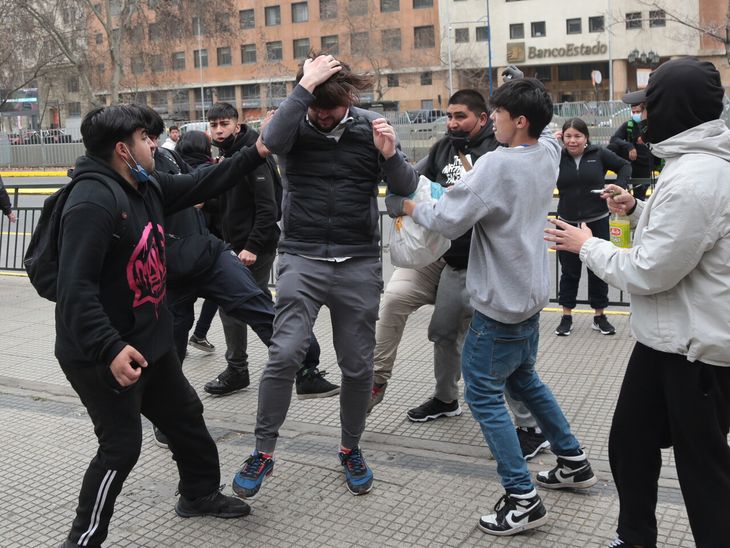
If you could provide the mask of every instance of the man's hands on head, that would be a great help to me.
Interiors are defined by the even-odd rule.
[[[141,374],[142,368],[147,367],[147,362],[143,355],[131,345],[126,345],[113,360],[109,367],[114,378],[120,386],[125,387],[129,386],[137,382]]]
[[[506,82],[515,79],[519,79],[524,78],[524,73],[514,65],[510,65],[503,70],[501,74],[504,82]]]
[[[384,118],[379,118],[374,120],[372,124],[373,132],[373,143],[386,160],[396,154],[396,148],[397,138],[395,130]]]
[[[317,86],[323,83],[342,69],[341,63],[331,55],[321,55],[313,59],[306,59],[303,65],[303,75],[299,83],[303,87],[312,93]]]

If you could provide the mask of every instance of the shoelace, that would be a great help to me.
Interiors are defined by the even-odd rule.
[[[497,521],[499,522],[503,521],[507,513],[510,509],[514,507],[514,503],[510,498],[509,494],[505,493],[497,502],[494,507],[494,511],[496,512],[497,516]]]
[[[366,466],[363,458],[361,452],[357,449],[353,449],[347,456],[345,460],[347,466],[349,470],[356,474],[361,474],[366,470]]]
[[[612,541],[611,542],[608,546],[608,548],[614,548],[622,546],[626,546],[626,543],[619,537],[618,537]]]
[[[257,453],[254,455],[252,455],[245,461],[244,466],[240,473],[243,476],[248,479],[256,479],[259,474],[261,470],[264,466],[267,459],[261,453]]]

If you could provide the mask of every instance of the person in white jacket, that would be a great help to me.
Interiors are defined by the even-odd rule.
[[[612,545],[656,546],[657,534],[656,516],[657,483],[662,463],[660,449],[673,446],[678,476],[695,542],[698,547],[727,546],[730,541],[730,454],[727,437],[730,424],[730,130],[720,118],[724,93],[718,70],[710,63],[693,58],[680,58],[666,62],[651,74],[646,90],[631,94],[630,100],[646,99],[647,115],[640,125],[654,155],[666,161],[655,191],[645,204],[615,185],[607,185],[604,194],[612,211],[628,213],[635,228],[632,249],[621,249],[591,236],[590,230],[552,221],[560,229],[546,228],[546,238],[555,249],[576,252],[587,267],[610,284],[631,294],[631,328],[637,342],[629,361],[613,419],[609,442],[609,457],[620,500],[617,538]]]

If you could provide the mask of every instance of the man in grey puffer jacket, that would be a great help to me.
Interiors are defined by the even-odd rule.
[[[623,100],[647,103],[647,117],[640,126],[653,154],[666,162],[654,193],[645,204],[613,184],[604,193],[612,210],[628,213],[635,228],[633,247],[625,250],[591,236],[590,231],[555,222],[562,230],[546,229],[557,249],[577,252],[586,266],[611,285],[631,293],[631,327],[637,343],[630,359],[616,408],[609,441],[609,456],[620,499],[618,538],[613,545],[656,546],[657,533],[655,512],[662,448],[673,446],[679,481],[697,547],[727,546],[730,535],[730,453],[727,438],[730,422],[730,198],[730,131],[720,117],[724,92],[717,69],[711,63],[693,58],[680,58],[666,62],[651,74],[647,88]]]

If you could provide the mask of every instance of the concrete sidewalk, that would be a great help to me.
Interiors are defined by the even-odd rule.
[[[610,338],[591,330],[591,314],[576,315],[572,336],[560,339],[552,333],[559,320],[559,313],[543,312],[538,370],[553,390],[589,456],[600,482],[586,493],[540,491],[551,518],[548,526],[510,538],[489,537],[475,527],[481,514],[489,513],[503,492],[480,431],[464,404],[463,416],[426,423],[410,423],[404,412],[429,397],[433,388],[432,349],[425,336],[431,310],[428,306],[411,317],[385,400],[370,415],[361,447],[376,476],[373,492],[361,498],[347,493],[337,458],[339,435],[338,398],[293,401],[277,449],[276,470],[252,505],[253,515],[239,520],[181,519],[173,513],[177,474],[170,452],[155,445],[148,423],[141,456],[119,497],[106,546],[125,547],[293,546],[461,546],[570,547],[605,546],[614,536],[618,505],[608,463],[607,441],[613,409],[632,344],[626,315],[611,316],[618,333]],[[97,447],[90,420],[53,357],[54,325],[53,305],[37,296],[26,278],[0,276],[4,349],[0,371],[0,432],[3,455],[0,465],[0,546],[26,547],[55,546],[65,538],[73,517],[81,478]],[[202,392],[202,386],[224,368],[224,339],[217,319],[208,337],[217,347],[211,355],[191,349],[184,370],[203,399],[208,426],[218,443],[225,491],[229,494],[231,477],[253,446],[258,380],[266,358],[265,347],[250,337],[251,388],[225,398],[213,398]],[[665,451],[659,494],[659,544],[663,546],[693,546],[670,451]],[[322,310],[315,329],[322,348],[322,369],[327,369],[331,382],[339,382],[327,309]],[[529,467],[535,472],[554,466],[553,454],[541,454]]]

